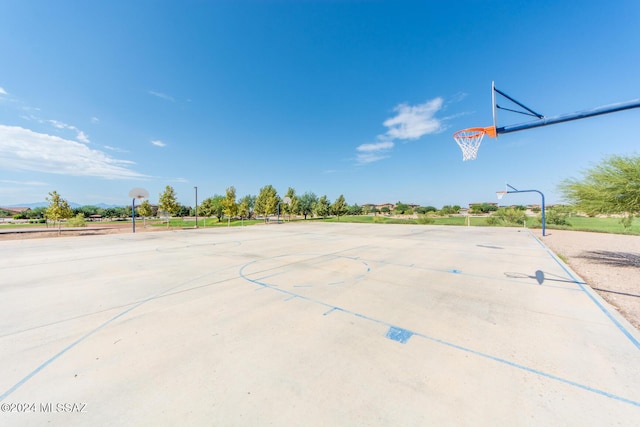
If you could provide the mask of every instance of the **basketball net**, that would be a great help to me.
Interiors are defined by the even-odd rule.
[[[471,128],[465,129],[455,132],[453,136],[463,153],[463,161],[474,160],[477,158],[477,154],[483,138],[487,134],[492,137],[496,136],[495,127],[489,127],[487,128]]]

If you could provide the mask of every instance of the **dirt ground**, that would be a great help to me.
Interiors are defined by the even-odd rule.
[[[633,325],[640,330],[640,236],[560,230],[547,230],[547,236],[541,237],[540,230],[535,230],[538,237],[557,255],[566,263],[600,295],[613,306]],[[130,224],[119,224],[96,228],[88,227],[82,230],[63,231],[61,236],[83,236],[132,232]],[[13,233],[0,233],[0,240],[30,239],[37,238],[54,238],[59,236],[55,230],[45,232]],[[138,225],[135,232],[155,232],[166,231],[166,227],[146,227]]]
[[[587,282],[600,296],[612,305],[632,324],[640,331],[640,236],[560,230],[548,230],[548,235],[544,237],[539,236],[544,243]]]

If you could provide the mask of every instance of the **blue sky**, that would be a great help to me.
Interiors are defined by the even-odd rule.
[[[556,185],[612,154],[637,155],[639,109],[484,139],[477,160],[464,162],[451,134],[458,129],[491,125],[491,84],[548,117],[640,97],[640,1],[625,1],[308,1],[162,1],[121,1],[95,2],[32,0],[6,0],[0,3],[0,190],[0,206],[43,201],[53,189],[71,203],[129,205],[128,191],[136,186],[148,189],[153,204],[167,184],[175,187],[180,203],[193,206],[197,185],[199,201],[235,185],[238,196],[258,193],[260,188],[271,183],[282,196],[290,186],[299,194],[310,191],[334,200],[342,193],[349,204],[401,202],[437,206],[497,200],[494,193],[508,183],[520,189],[543,190],[549,203],[561,202]],[[501,202],[519,204],[538,203],[537,194],[519,194]],[[512,113],[499,112],[499,125],[515,124],[529,119]]]

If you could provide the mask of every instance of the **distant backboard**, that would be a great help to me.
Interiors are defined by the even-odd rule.
[[[129,196],[130,198],[139,199],[147,198],[149,197],[149,193],[146,189],[142,188],[134,188],[129,191]]]

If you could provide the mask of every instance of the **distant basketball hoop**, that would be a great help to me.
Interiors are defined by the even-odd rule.
[[[134,188],[129,191],[129,197],[136,199],[142,199],[147,198],[149,197],[149,193],[146,189],[142,188]]]
[[[135,233],[135,200],[140,199],[149,198],[149,193],[146,189],[142,188],[134,188],[129,191],[129,195],[132,199],[132,232]]]

